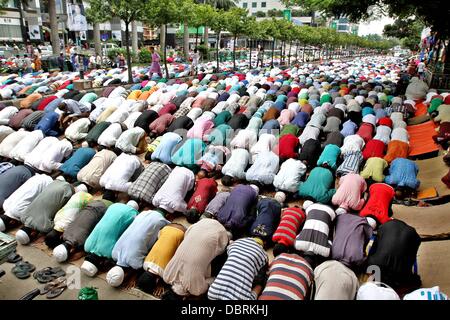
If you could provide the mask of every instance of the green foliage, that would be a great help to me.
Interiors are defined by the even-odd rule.
[[[150,63],[152,58],[151,57],[152,55],[150,51],[146,48],[142,48],[139,53],[138,56],[139,62],[142,63]]]
[[[419,21],[415,21],[411,19],[403,20],[397,19],[393,24],[385,26],[383,32],[384,36],[395,38],[400,40],[402,46],[411,50],[417,50],[420,43],[420,33],[424,26]]]
[[[247,11],[241,8],[233,8],[228,11],[224,13],[224,19],[226,30],[230,32],[233,36],[237,36],[241,35],[245,32],[247,27],[246,24],[248,22]]]
[[[256,17],[266,17],[266,13],[262,11],[257,11],[255,14]]]
[[[123,54],[125,57],[127,53],[125,48],[112,48],[114,49],[109,49],[106,54],[108,58],[112,61],[116,61],[115,60],[118,54]],[[132,61],[136,61],[138,60],[138,56],[135,51],[130,51],[130,54]]]
[[[283,17],[283,12],[282,10],[272,9],[270,10],[268,10],[267,15],[269,17]]]

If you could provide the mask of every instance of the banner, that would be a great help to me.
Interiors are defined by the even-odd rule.
[[[85,14],[85,12],[83,4],[67,4],[67,16],[68,14],[67,22],[67,26],[70,31],[86,31],[88,30],[88,26]]]
[[[30,40],[41,40],[40,28],[39,25],[28,25],[29,36]]]

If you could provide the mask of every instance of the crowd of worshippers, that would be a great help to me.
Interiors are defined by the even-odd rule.
[[[316,66],[306,65],[285,70],[253,71],[246,74],[199,75],[197,79],[186,81],[172,80],[166,83],[150,81],[127,90],[123,87],[106,88],[100,96],[69,90],[16,107],[6,106],[0,112],[0,173],[0,232],[17,229],[16,240],[24,246],[43,235],[57,262],[69,261],[76,252],[86,252],[81,270],[90,277],[107,271],[106,281],[117,288],[134,273],[139,272],[137,287],[152,294],[156,288],[164,288],[163,299],[182,299],[194,296],[213,300],[296,299],[418,299],[439,293],[439,288],[420,289],[421,281],[415,266],[421,239],[414,228],[393,217],[392,201],[415,193],[420,184],[417,163],[408,159],[409,139],[405,121],[414,115],[415,100],[396,88],[396,80],[405,65],[393,58],[380,57]],[[361,282],[370,266],[377,266],[379,282]],[[187,224],[175,223],[173,219],[185,215]],[[273,248],[274,259],[270,262],[267,250]],[[303,200],[303,205],[288,205],[295,200]]]

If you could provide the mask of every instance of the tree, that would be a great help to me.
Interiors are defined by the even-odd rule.
[[[221,10],[227,11],[232,8],[236,7],[238,0],[196,0],[203,3],[211,5],[214,9],[223,9]],[[209,41],[208,32],[208,26],[207,24],[204,28],[204,41],[207,46],[208,44],[208,39]]]
[[[283,17],[283,11],[275,9],[270,9],[272,10],[268,10],[267,15],[269,17]]]
[[[243,34],[246,29],[247,15],[247,11],[241,8],[233,8],[224,13],[225,20],[225,24],[226,28],[233,36],[233,65],[234,71],[236,68],[236,41],[238,36]]]
[[[182,1],[188,1],[186,0],[166,0],[162,1],[158,0],[148,0],[147,5],[144,6],[143,20],[151,25],[156,26],[166,26],[173,23],[182,22],[182,16],[184,13],[180,11],[183,7]],[[169,73],[167,63],[167,51],[165,43],[163,46],[163,56],[166,78],[169,78]],[[168,27],[164,28],[164,33],[167,34],[167,28]]]
[[[95,54],[102,55],[101,45],[100,32],[100,24],[109,20],[110,16],[104,12],[102,12],[102,6],[99,6],[100,2],[96,1],[89,1],[89,8],[86,9],[86,16],[89,23],[93,25],[94,40],[95,50]]]
[[[224,15],[224,11],[220,9],[221,10],[215,10],[211,17],[211,21],[209,23],[211,29],[215,32],[216,36],[216,52],[217,72],[218,72],[220,68],[219,67],[219,60],[220,38],[220,34],[225,30],[226,26],[225,27],[226,20]]]
[[[419,21],[415,21],[411,19],[404,20],[398,19],[392,24],[384,26],[383,35],[387,37],[397,38],[397,39],[401,40],[402,46],[414,51],[417,50],[420,43],[420,33],[423,28],[423,26]]]
[[[142,21],[143,16],[145,9],[151,0],[91,0],[91,5],[107,15],[121,19],[125,24],[125,37],[126,53],[128,72],[128,81],[131,82],[132,80],[132,68],[130,46],[130,32],[129,28],[132,21]]]
[[[56,10],[56,1],[54,0],[48,0],[49,17],[50,27],[50,37],[52,48],[53,54],[59,54],[60,48],[60,42],[58,30],[58,26]]]
[[[256,17],[266,17],[266,13],[262,11],[257,11],[255,14]]]
[[[268,20],[263,20],[260,24],[261,30],[262,28],[261,32],[264,36],[264,38],[269,38],[269,36],[271,41],[272,39],[271,61],[271,66],[273,69],[274,63],[274,55],[276,40],[278,39],[280,31],[277,24],[278,21],[276,19],[272,18],[271,20],[267,19]]]

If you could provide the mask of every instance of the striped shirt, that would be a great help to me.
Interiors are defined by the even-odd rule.
[[[279,243],[289,247],[294,246],[295,238],[301,226],[304,222],[306,218],[306,215],[302,209],[297,207],[293,207],[291,208],[287,208],[282,210],[280,223],[273,236],[272,239],[275,243]]]
[[[252,292],[253,281],[258,272],[265,266],[268,260],[268,256],[262,247],[252,238],[242,238],[229,245],[227,249],[228,258],[215,280],[210,287],[208,291],[208,299],[213,300],[257,300],[256,293]]]
[[[352,173],[358,174],[360,172],[360,168],[363,161],[362,151],[355,151],[349,153],[344,156],[344,160],[337,170],[336,173],[337,176],[343,176],[347,174]]]
[[[295,254],[282,253],[274,259],[270,266],[268,280],[266,286],[259,299],[260,300],[304,300],[308,292],[313,280],[313,270],[307,261],[303,258]]]
[[[303,229],[296,238],[295,247],[298,250],[307,253],[311,253],[325,257],[330,256],[331,246],[329,239],[329,235],[332,230],[332,224],[336,215],[333,209],[326,205],[316,203],[309,206],[306,210],[307,217]]]

